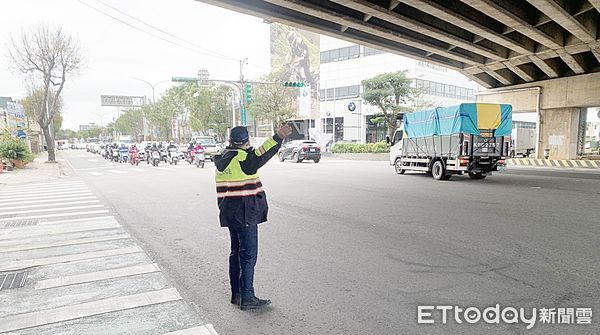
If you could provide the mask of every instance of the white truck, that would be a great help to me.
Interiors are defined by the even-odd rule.
[[[536,142],[536,134],[535,123],[531,122],[524,122],[514,121],[514,126],[511,133],[511,143],[512,141],[511,157],[528,157],[535,152]]]
[[[512,106],[503,104],[464,103],[458,106],[446,107],[425,111],[405,114],[401,126],[395,133],[391,140],[390,159],[390,164],[394,166],[396,173],[403,174],[407,171],[419,171],[430,173],[435,180],[447,180],[453,175],[467,173],[471,179],[484,179],[494,171],[502,170],[505,166],[505,161],[510,152],[510,138],[512,123]]]

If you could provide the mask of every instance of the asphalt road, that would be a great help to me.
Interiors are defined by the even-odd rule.
[[[439,182],[423,174],[396,175],[385,162],[348,161],[325,159],[318,164],[307,162],[302,164],[271,162],[260,171],[270,205],[270,220],[259,229],[260,249],[255,280],[256,295],[273,300],[272,308],[261,311],[242,312],[230,304],[227,268],[229,245],[228,231],[218,225],[213,165],[209,163],[204,169],[181,165],[176,167],[162,164],[160,170],[142,163],[138,168],[122,164],[110,166],[101,157],[80,151],[62,152],[83,179],[112,207],[124,225],[158,264],[179,290],[221,334],[600,334],[600,173],[571,170],[510,169],[481,181],[455,176],[449,181]],[[591,325],[546,325],[537,323],[531,331],[523,324],[458,324],[451,318],[445,326],[438,311],[434,324],[417,324],[417,305],[452,305],[483,308],[496,305],[526,309],[529,316],[532,308],[591,307],[594,313]]]

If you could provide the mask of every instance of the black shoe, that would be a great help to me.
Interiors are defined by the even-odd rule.
[[[232,294],[231,301],[232,304],[237,305],[239,306],[241,302],[241,294],[239,293],[234,293],[236,294]]]
[[[262,308],[271,304],[271,300],[266,300],[260,299],[256,297],[251,297],[253,298],[246,299],[242,298],[241,300],[240,309],[243,310],[254,309],[258,309]]]

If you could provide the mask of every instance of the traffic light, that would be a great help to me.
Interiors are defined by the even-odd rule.
[[[246,83],[244,87],[244,92],[245,98],[247,103],[250,103],[252,101],[251,88],[251,84],[247,83]]]
[[[304,87],[305,85],[305,83],[303,82],[284,82],[283,85],[285,87]]]

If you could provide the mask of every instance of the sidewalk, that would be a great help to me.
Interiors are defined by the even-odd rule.
[[[204,322],[196,309],[183,299],[159,266],[139,245],[118,221],[111,208],[105,206],[84,181],[77,177],[67,161],[59,158],[59,163],[53,164],[44,163],[46,156],[40,156],[25,169],[0,176],[0,277],[0,334],[41,335],[65,334],[190,335],[218,335],[212,325]]]
[[[32,161],[34,162],[28,164],[22,169],[15,169],[12,171],[4,171],[0,176],[0,189],[8,185],[12,185],[35,182],[42,182],[61,179],[62,178],[68,177],[74,173],[68,164],[68,162],[57,155],[57,163],[46,163],[47,159],[47,153],[42,153]]]

